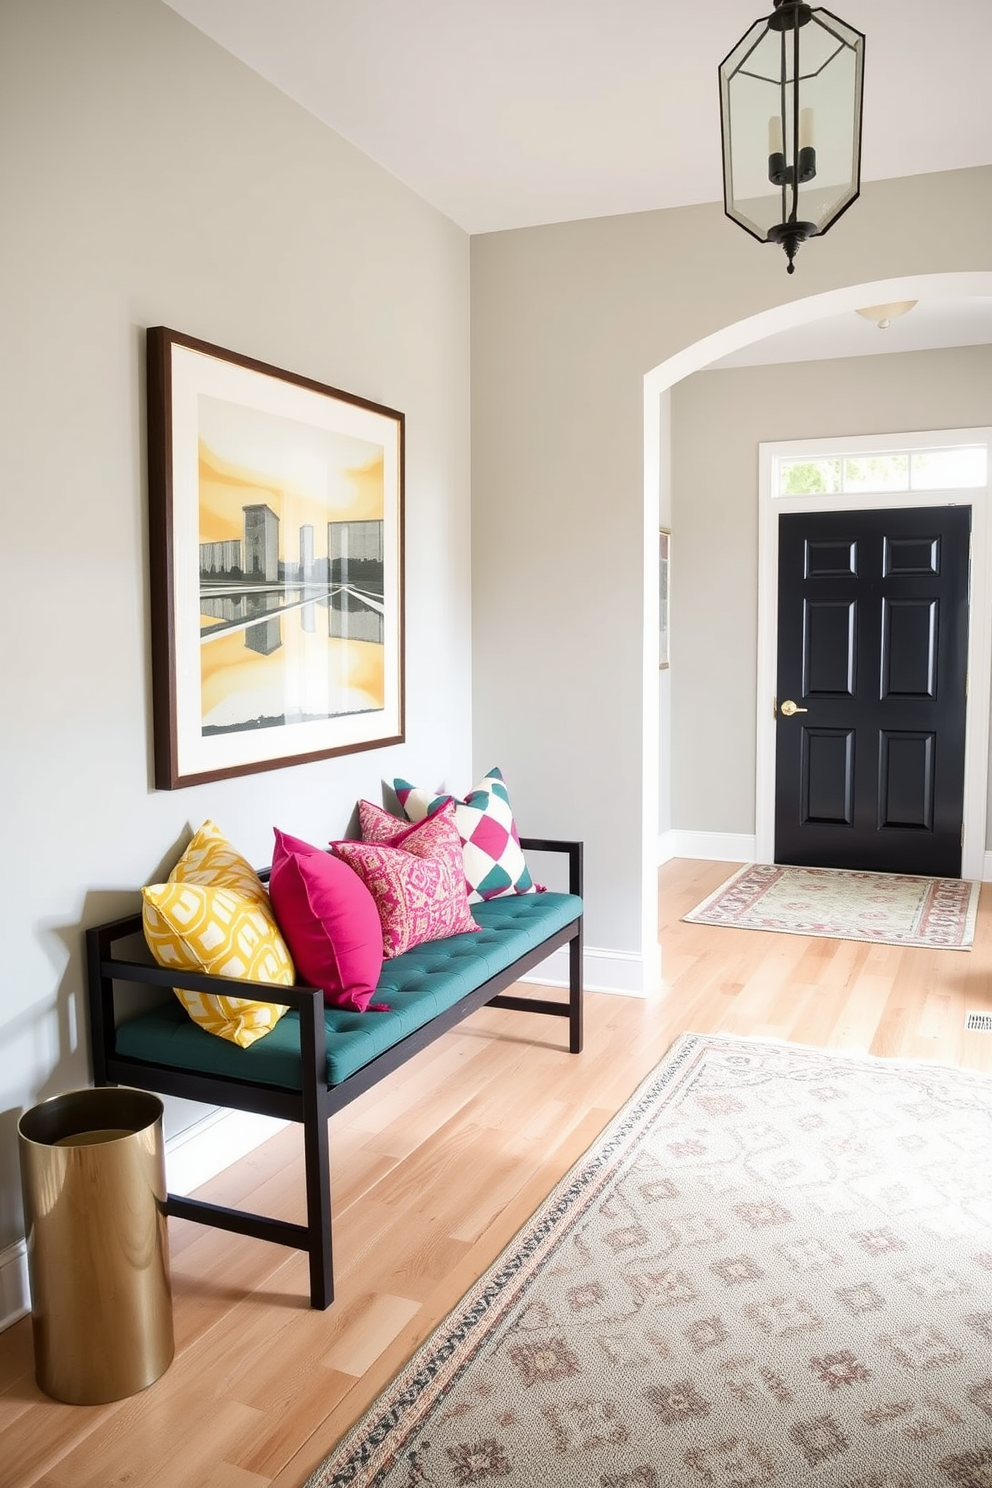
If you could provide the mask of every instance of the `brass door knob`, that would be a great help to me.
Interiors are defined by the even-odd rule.
[[[807,713],[808,709],[799,707],[790,699],[786,699],[780,706],[780,711],[783,716],[790,717],[798,713]]]

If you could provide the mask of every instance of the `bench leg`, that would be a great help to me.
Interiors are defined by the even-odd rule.
[[[583,1043],[583,999],[582,990],[583,968],[583,938],[580,921],[580,929],[569,943],[569,1048],[571,1053],[578,1053],[582,1051]]]
[[[304,1150],[305,1160],[310,1298],[312,1308],[323,1310],[331,1305],[334,1295],[331,1226],[331,1206],[327,1117],[318,1110],[309,1114],[304,1122]]]

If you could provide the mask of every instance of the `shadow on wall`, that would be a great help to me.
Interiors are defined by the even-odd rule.
[[[23,1113],[21,1108],[12,1108],[0,1113],[0,1153],[15,1153],[14,1163],[0,1162],[0,1211],[5,1217],[5,1226],[20,1235],[24,1234],[23,1211],[18,1162],[16,1158],[17,1148],[17,1123]],[[4,1325],[0,1315],[0,1328]]]
[[[104,922],[128,911],[123,891],[105,890],[85,895],[82,919],[70,925],[42,925],[38,933],[50,962],[63,968],[53,1006],[35,1007],[0,1028],[0,1045],[7,1046],[26,1032],[39,1046],[36,1056],[38,1065],[49,1068],[49,1074],[36,1091],[32,1106],[70,1090],[92,1086],[92,1074],[87,1048],[87,1020],[84,931],[87,925]],[[23,1229],[16,1126],[26,1107],[18,1107],[0,1113],[0,1208],[5,1218],[5,1228]]]

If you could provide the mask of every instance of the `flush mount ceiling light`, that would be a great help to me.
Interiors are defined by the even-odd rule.
[[[917,305],[917,299],[855,309],[857,314],[874,322],[879,329],[884,329],[888,328],[892,320],[903,316]]]
[[[800,245],[813,236],[824,234],[860,194],[864,36],[828,11],[796,0],[775,0],[774,14],[755,22],[722,62],[719,70],[725,213],[759,241],[780,243],[788,256],[788,273],[794,272],[794,257]]]

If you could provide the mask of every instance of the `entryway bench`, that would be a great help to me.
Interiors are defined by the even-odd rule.
[[[582,1049],[582,843],[524,837],[524,851],[568,854],[568,891],[503,896],[471,906],[480,931],[425,943],[384,962],[374,1000],[389,1004],[389,1012],[358,1012],[325,1006],[321,991],[303,986],[278,987],[278,1000],[290,1009],[266,1036],[245,1049],[207,1032],[193,1022],[170,988],[273,999],[272,985],[163,968],[145,961],[144,940],[135,960],[116,954],[116,946],[143,933],[140,912],[86,931],[90,1046],[95,1086],[117,1084],[302,1123],[304,1139],[307,1222],[302,1225],[169,1193],[165,1208],[171,1215],[307,1251],[309,1260],[311,1306],[323,1310],[333,1301],[330,1183],[327,1122],[330,1116],[483,1005],[568,1018],[570,1053]],[[509,995],[505,992],[556,949],[569,946],[568,999]],[[118,1004],[149,1001],[135,987],[163,989],[137,1013]]]

